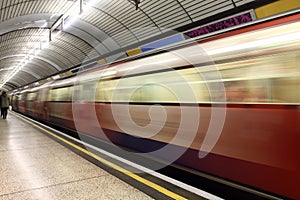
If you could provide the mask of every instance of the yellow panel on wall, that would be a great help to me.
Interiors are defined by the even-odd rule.
[[[126,52],[128,56],[132,56],[143,52],[141,50],[140,48],[134,48],[136,49],[132,49],[127,51]]]
[[[267,17],[277,14],[300,8],[300,1],[298,0],[279,0],[275,2],[261,7],[254,10],[258,19],[264,18]]]
[[[67,71],[66,74],[68,75],[72,75],[72,72],[71,71]]]
[[[101,65],[106,63],[106,60],[104,59],[102,59],[98,61],[99,65],[100,63]]]

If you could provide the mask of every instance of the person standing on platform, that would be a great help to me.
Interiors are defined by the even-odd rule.
[[[6,92],[4,91],[3,91],[1,96],[0,96],[1,112],[1,116],[4,118],[2,119],[6,119],[8,110],[10,104],[10,100]]]

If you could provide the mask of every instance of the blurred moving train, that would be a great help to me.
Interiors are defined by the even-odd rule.
[[[300,14],[296,13],[270,20],[255,23],[250,26],[244,26],[190,42],[186,42],[166,49],[123,60],[110,65],[81,72],[73,76],[52,81],[36,87],[20,90],[12,94],[13,109],[25,115],[97,138],[109,139],[115,143],[143,152],[150,152],[169,144],[174,147],[187,149],[180,158],[175,161],[176,164],[223,178],[230,181],[272,194],[293,199],[300,199],[299,183],[300,179],[300,41]],[[212,107],[219,109],[226,109],[226,115],[216,140],[206,156],[198,156],[201,149],[212,119]],[[182,124],[182,108],[189,108],[200,113],[199,119],[187,119],[199,123],[195,130],[185,127],[182,135],[176,135]],[[194,130],[195,136],[188,147],[185,140]],[[168,154],[160,155],[160,159],[167,159]],[[107,138],[100,133],[103,130]]]

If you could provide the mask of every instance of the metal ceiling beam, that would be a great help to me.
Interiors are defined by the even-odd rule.
[[[62,14],[56,21],[52,26],[50,29],[51,33],[52,32],[60,26],[62,25],[62,27],[64,23],[67,18],[70,17],[71,13],[75,12],[74,11],[74,9],[79,9],[78,11],[78,15],[82,13],[83,3],[83,1],[81,0],[77,0],[66,13]],[[78,3],[79,3],[79,5],[75,5]],[[80,8],[77,8],[78,7]]]
[[[48,29],[57,21],[56,19],[59,15],[43,13],[43,14],[38,13],[36,14],[29,14],[20,16],[1,22],[0,23],[0,35],[1,35],[14,31],[23,29],[34,28],[41,28],[46,22],[47,26],[43,27]]]

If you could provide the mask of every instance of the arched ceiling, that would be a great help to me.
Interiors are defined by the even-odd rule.
[[[238,12],[255,7],[258,2],[266,4],[272,0],[259,1],[251,0],[141,0],[136,10],[135,0],[20,0],[0,0],[0,86],[5,90],[11,90],[50,76],[64,70],[77,66],[86,61],[107,56],[119,50],[117,57],[126,57],[125,50],[159,37],[170,30],[178,30],[182,27],[191,27],[197,25],[203,20],[227,11]]]

